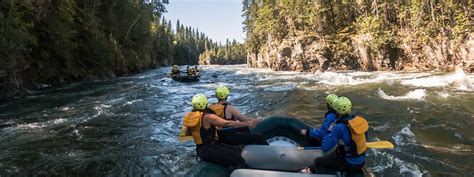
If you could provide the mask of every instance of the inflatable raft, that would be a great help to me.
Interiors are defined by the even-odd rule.
[[[173,80],[181,82],[195,82],[199,81],[199,77],[200,77],[199,75],[195,76],[179,75],[175,75],[171,77]]]
[[[249,130],[252,133],[262,135],[270,145],[249,145],[244,147],[242,151],[242,155],[250,169],[241,169],[233,170],[224,166],[201,161],[194,165],[186,175],[190,177],[216,177],[225,176],[238,177],[242,176],[251,177],[279,176],[300,177],[323,177],[342,176],[339,174],[336,175],[332,174],[305,174],[296,172],[306,167],[313,164],[315,158],[324,155],[320,149],[302,150],[296,147],[311,145],[305,137],[300,134],[300,129],[308,129],[312,127],[294,118],[286,117],[270,117],[265,119],[254,128]],[[351,176],[365,176],[363,173]],[[349,175],[341,175],[343,176],[349,176]]]

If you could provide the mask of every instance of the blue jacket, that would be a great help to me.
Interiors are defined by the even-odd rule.
[[[332,129],[328,135],[323,138],[322,145],[322,149],[325,154],[329,154],[333,152],[337,147],[340,140],[342,140],[343,143],[348,149],[349,147],[349,151],[353,151],[355,147],[350,145],[352,142],[351,133],[349,129],[346,124],[342,123],[337,123]],[[346,156],[346,161],[349,165],[358,166],[363,165],[366,159],[366,153],[356,157],[352,156]],[[346,116],[339,119],[344,120],[349,120],[355,117],[356,116]],[[368,139],[368,135],[366,131],[366,139]]]
[[[332,109],[330,109],[325,115],[322,125],[319,129],[315,129],[315,128],[309,130],[309,137],[314,138],[322,138],[328,134],[329,132],[328,130],[332,123],[334,123],[337,119],[337,117],[335,111]]]

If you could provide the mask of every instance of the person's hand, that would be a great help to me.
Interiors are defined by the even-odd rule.
[[[255,128],[257,124],[257,123],[256,119],[253,119],[249,122],[251,122],[251,125],[248,127],[252,128]]]
[[[307,129],[303,129],[300,131],[301,135],[304,135],[304,137],[307,133]]]

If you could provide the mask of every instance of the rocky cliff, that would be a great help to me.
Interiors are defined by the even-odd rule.
[[[247,58],[247,63],[249,67],[270,68],[274,70],[304,71],[349,70],[379,71],[388,70],[421,71],[453,71],[456,66],[461,66],[465,71],[474,72],[474,33],[471,33],[466,40],[460,42],[452,40],[447,37],[441,37],[437,39],[433,39],[428,42],[421,45],[415,42],[411,42],[409,38],[402,38],[408,40],[399,42],[397,46],[388,46],[381,49],[375,50],[370,46],[370,40],[372,40],[370,35],[349,35],[342,37],[338,35],[339,41],[333,38],[304,35],[285,38],[282,40],[275,40],[269,37],[264,46],[259,53],[248,53]]]

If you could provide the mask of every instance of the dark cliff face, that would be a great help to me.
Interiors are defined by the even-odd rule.
[[[269,68],[280,71],[307,71],[344,70],[381,71],[393,70],[414,71],[453,71],[456,66],[460,66],[466,71],[473,72],[474,68],[474,35],[472,32],[467,39],[461,43],[457,43],[445,37],[437,40],[433,40],[423,46],[416,46],[409,43],[402,42],[395,46],[390,46],[386,47],[381,50],[375,50],[368,44],[371,40],[370,35],[353,35],[340,42],[332,42],[328,39],[320,38],[312,36],[307,36],[289,37],[279,41],[270,38],[262,49],[257,53],[249,52],[247,56],[247,63],[249,67]]]

